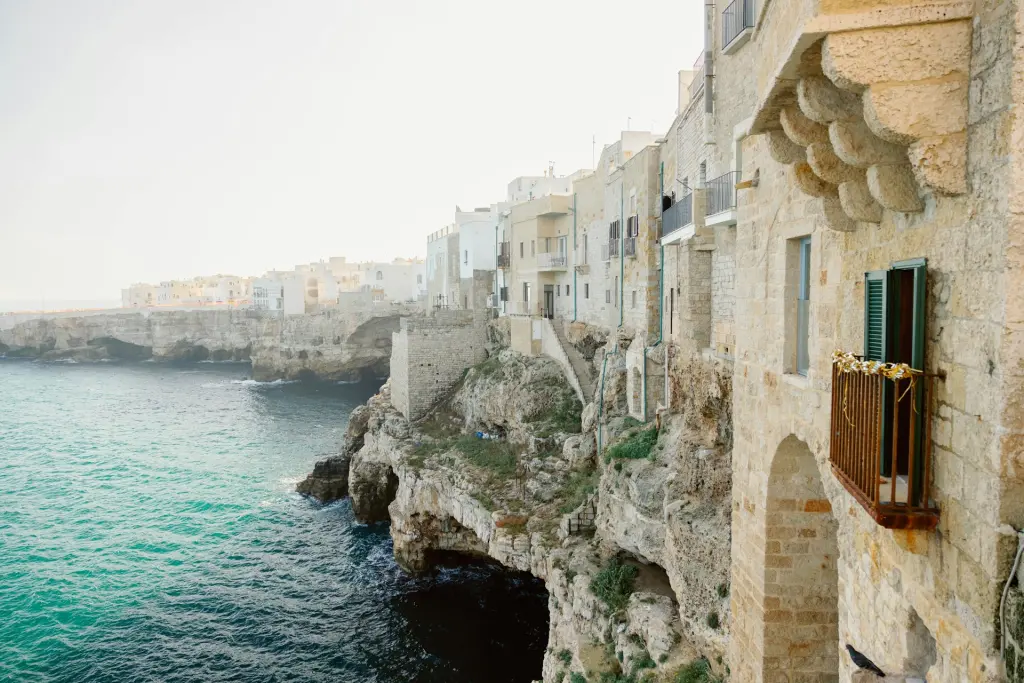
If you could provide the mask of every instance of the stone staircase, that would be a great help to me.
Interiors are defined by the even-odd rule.
[[[592,364],[586,361],[577,349],[566,338],[564,321],[560,319],[551,321],[557,339],[569,361],[585,397],[584,405],[594,400],[597,379],[594,375],[594,370]]]

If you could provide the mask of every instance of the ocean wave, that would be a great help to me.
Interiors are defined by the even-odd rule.
[[[288,380],[278,379],[271,381],[259,381],[252,379],[245,379],[243,380],[231,380],[230,384],[238,384],[246,386],[279,386],[298,383],[299,380]]]
[[[198,361],[198,363],[207,364],[251,364],[251,361],[247,360],[214,360],[209,359],[205,360]]]

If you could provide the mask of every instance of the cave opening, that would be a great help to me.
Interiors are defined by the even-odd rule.
[[[445,680],[454,683],[485,681],[496,683],[527,683],[541,679],[543,660],[549,629],[548,592],[543,582],[529,573],[511,569],[488,557],[451,550],[432,550],[427,553],[430,571],[409,579],[408,589],[396,597],[396,609],[407,621],[412,635],[428,654],[447,664],[449,670]]]

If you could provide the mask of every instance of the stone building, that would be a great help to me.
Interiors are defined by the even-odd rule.
[[[1022,445],[1020,310],[1021,235],[1015,187],[1021,164],[1012,151],[1021,133],[1012,112],[1021,95],[1013,81],[1024,55],[1017,32],[1024,14],[1016,2],[778,0],[758,3],[737,20],[735,3],[717,2],[711,33],[714,74],[707,174],[735,173],[735,228],[715,227],[711,285],[711,349],[734,360],[732,570],[730,663],[733,681],[849,680],[854,667],[842,647],[849,643],[891,674],[941,681],[999,680],[1000,599],[1024,516],[1018,465]],[[882,375],[855,365],[833,363],[833,350],[914,368]],[[705,201],[718,189],[706,182]],[[717,276],[733,268],[732,283]]]

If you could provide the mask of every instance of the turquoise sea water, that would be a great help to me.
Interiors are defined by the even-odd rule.
[[[349,412],[377,389],[371,385],[256,383],[246,379],[247,366],[203,364],[173,368],[152,365],[61,365],[0,361],[0,681],[109,682],[140,681],[339,681],[510,682],[536,679],[547,630],[544,591],[527,579],[484,567],[449,569],[428,577],[408,578],[395,567],[386,526],[354,525],[347,502],[321,506],[292,492],[317,459],[338,450]]]

